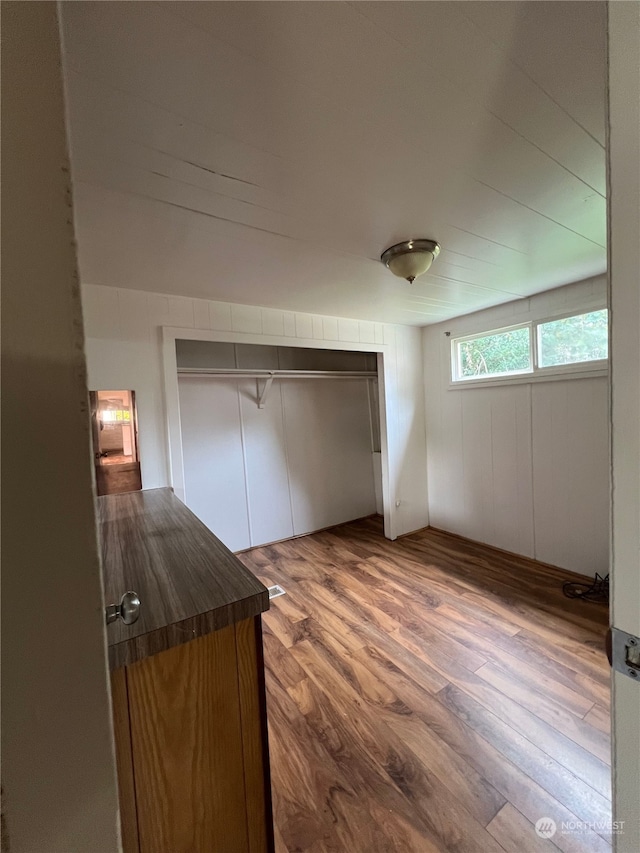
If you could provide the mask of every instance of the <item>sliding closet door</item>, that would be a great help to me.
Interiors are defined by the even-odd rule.
[[[283,405],[291,498],[295,535],[301,534],[374,513],[376,510],[367,383],[363,380],[296,380],[282,382]]]
[[[213,379],[209,377],[179,376],[180,413],[182,434],[186,504],[225,545],[234,551],[251,547],[247,506],[238,385],[235,381]]]
[[[284,435],[282,401],[282,382],[275,381],[269,391],[264,408],[258,408],[256,379],[238,382],[241,410],[245,464],[246,486],[251,540],[252,546],[289,538],[293,535],[293,527],[287,468],[287,454]],[[260,389],[265,383],[260,379]]]

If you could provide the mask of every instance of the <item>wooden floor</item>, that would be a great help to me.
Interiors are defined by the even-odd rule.
[[[610,792],[609,751],[609,668],[602,647],[608,617],[604,606],[565,599],[560,588],[567,573],[429,529],[391,543],[382,537],[381,520],[374,518],[242,554],[240,559],[267,584],[280,583],[286,590],[263,619],[277,853],[428,853],[432,851],[465,851],[469,853],[609,850]],[[533,825],[545,816],[559,825],[552,841],[539,838]]]

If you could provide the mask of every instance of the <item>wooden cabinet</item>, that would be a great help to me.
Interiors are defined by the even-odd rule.
[[[254,616],[112,671],[112,693],[124,853],[266,853],[273,850],[273,833],[271,812],[260,616]]]
[[[270,853],[274,850],[260,614],[269,608],[268,590],[175,496],[169,488],[98,497],[106,603],[117,603],[125,591],[134,590],[141,601],[138,620],[130,623],[118,618],[107,625],[122,834],[124,853]]]

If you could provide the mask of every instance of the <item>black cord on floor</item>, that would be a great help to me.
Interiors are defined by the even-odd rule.
[[[609,604],[609,574],[603,577],[596,573],[594,580],[591,584],[586,583],[566,582],[563,585],[563,592],[566,597],[574,599],[581,599],[601,603]]]

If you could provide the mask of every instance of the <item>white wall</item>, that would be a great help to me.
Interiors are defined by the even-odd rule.
[[[428,525],[422,345],[420,330],[416,328],[268,309],[85,284],[83,288],[83,307],[87,338],[87,354],[90,389],[126,388],[136,390],[143,488],[152,488],[170,484],[164,391],[161,327],[166,326],[236,334],[251,343],[280,344],[283,337],[303,346],[308,342],[321,343],[332,349],[355,344],[378,344],[385,352],[385,399],[388,443],[389,487],[391,498],[391,536],[400,535]]]
[[[114,853],[119,849],[116,787],[107,674],[105,626],[93,497],[88,402],[65,127],[56,3],[13,3],[2,6],[2,251],[3,510],[2,613],[2,781],[11,853]]]
[[[423,329],[430,524],[463,536],[588,575],[608,572],[608,412],[606,376],[486,387],[450,389],[450,337],[492,329],[560,314],[606,306],[606,280],[599,277]]]

